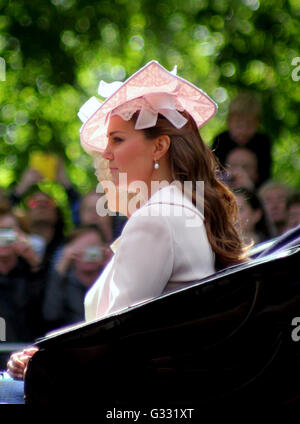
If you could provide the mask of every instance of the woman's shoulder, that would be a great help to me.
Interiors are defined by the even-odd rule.
[[[192,199],[192,186],[191,182],[185,182],[183,186],[179,183],[175,181],[175,182],[170,184],[154,193],[154,194],[149,200],[144,207],[155,209],[161,208],[161,210],[168,209],[175,209],[179,210],[182,209],[183,213],[188,213],[188,211],[198,215],[203,215],[202,210],[204,195],[204,185],[199,182],[196,189],[196,198],[199,199],[199,205],[195,206]]]
[[[180,186],[171,184],[156,191],[145,204],[134,212],[129,220],[127,225],[133,225],[134,222],[139,222],[148,227],[160,225],[162,222],[166,226],[170,227],[175,225],[176,227],[184,225],[185,227],[193,226],[196,222],[202,225],[204,218],[201,208],[201,199],[199,207],[196,207],[193,203],[189,194],[190,190],[187,188],[186,192],[182,190]],[[200,192],[199,199],[203,198]],[[199,190],[201,193],[201,188]]]

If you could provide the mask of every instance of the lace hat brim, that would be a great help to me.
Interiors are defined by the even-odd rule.
[[[102,81],[99,87],[101,96],[108,96],[106,100],[102,103],[94,97],[90,98],[81,108],[78,115],[83,122],[80,132],[80,136],[82,147],[89,153],[93,151],[103,152],[106,148],[107,140],[106,134],[109,117],[114,110],[124,104],[138,98],[150,99],[152,105],[159,102],[168,103],[168,110],[162,109],[157,106],[157,111],[161,113],[165,111],[165,115],[170,121],[174,118],[174,126],[177,123],[182,126],[185,122],[175,113],[178,113],[178,103],[181,107],[180,110],[185,110],[193,117],[199,129],[214,116],[217,110],[217,105],[207,94],[186,80],[176,75],[174,71],[170,72],[168,71],[156,61],[151,61],[135,73],[124,82],[115,82],[111,84],[107,84]]]

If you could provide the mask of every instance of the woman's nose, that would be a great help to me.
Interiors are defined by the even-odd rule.
[[[109,145],[108,143],[104,151],[103,150],[103,154],[102,154],[104,158],[108,160],[112,160],[113,158],[113,154]]]

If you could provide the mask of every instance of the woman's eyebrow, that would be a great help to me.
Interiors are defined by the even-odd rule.
[[[110,137],[115,135],[117,133],[121,133],[125,134],[125,132],[120,130],[115,130],[117,131],[113,131],[108,134],[109,137],[110,135]]]

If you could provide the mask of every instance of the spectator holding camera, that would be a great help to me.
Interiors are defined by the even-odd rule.
[[[57,164],[55,171],[51,177],[53,181],[63,186],[66,192],[70,206],[72,210],[73,217],[77,214],[77,210],[80,196],[74,188],[69,178],[64,165],[63,158],[55,156]],[[45,177],[39,170],[29,166],[24,172],[19,183],[15,186],[13,191],[11,194],[10,199],[13,205],[18,204],[30,190],[32,187],[36,186],[39,182],[43,181]]]
[[[23,174],[19,183],[11,194],[11,199],[12,205],[16,206],[23,200],[25,200],[29,218],[30,232],[37,234],[45,239],[47,246],[45,255],[48,259],[52,252],[54,245],[57,245],[61,243],[63,239],[63,228],[64,224],[63,220],[63,216],[61,211],[52,197],[39,189],[37,184],[42,181],[44,177],[34,168],[27,168]],[[64,171],[61,170],[62,165],[58,167],[57,175],[67,188],[67,178]]]
[[[20,228],[17,218],[12,213],[8,212],[0,216],[0,316],[4,318],[6,322],[6,339],[11,342],[32,341],[37,335],[37,330],[35,323],[39,316],[39,307],[38,303],[40,294],[41,284],[41,278],[40,269],[41,259],[36,253],[31,245],[30,238]]]
[[[84,298],[87,291],[97,278],[110,257],[110,253],[104,243],[101,232],[97,226],[93,225],[77,227],[69,236],[59,260],[56,264],[47,283],[43,307],[43,313],[44,319],[47,323],[47,329],[49,330],[84,320]]]
[[[35,168],[28,167],[23,174],[20,181],[11,194],[11,201],[13,205],[18,205],[27,195],[26,206],[27,205],[30,224],[30,231],[43,237],[47,244],[47,249],[45,253],[46,260],[49,259],[55,248],[61,244],[64,238],[63,233],[64,225],[63,214],[52,197],[37,188],[37,184],[44,180],[45,176]],[[61,184],[64,188],[66,192],[71,209],[73,217],[76,215],[80,196],[73,187],[67,174],[62,158],[58,157],[54,155],[55,161],[57,165],[52,177],[55,182]],[[30,191],[34,191],[33,193],[29,194]]]
[[[94,224],[98,226],[102,232],[105,239],[107,243],[111,243],[114,240],[119,237],[125,224],[127,220],[127,217],[118,213],[111,216],[110,215],[100,216],[97,210],[97,203],[101,197],[97,192],[92,191],[82,196],[80,203],[79,210],[79,221],[81,225],[85,225]]]

